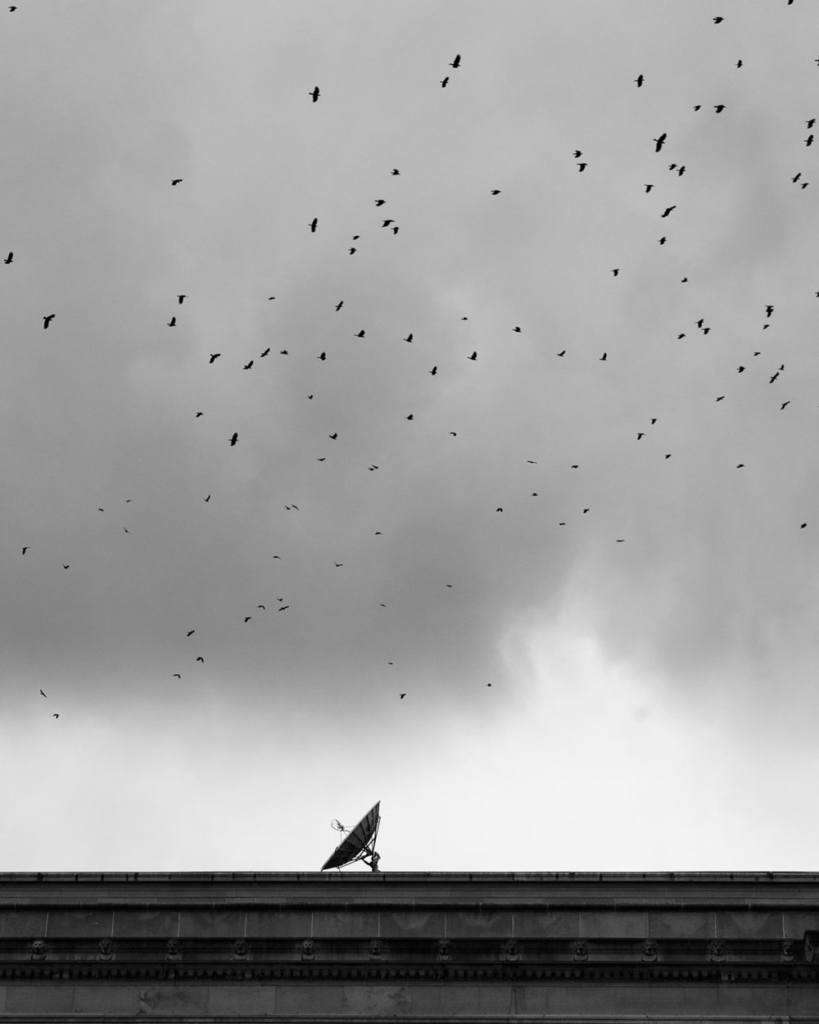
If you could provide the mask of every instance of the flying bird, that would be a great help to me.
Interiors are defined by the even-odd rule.
[[[178,302],[180,305],[183,304],[184,299],[188,296],[184,294],[181,294],[177,296],[178,298]]]
[[[376,206],[380,206],[385,205],[386,201],[382,199],[378,199],[374,201]]]
[[[411,343],[413,339],[414,336],[412,332],[407,336],[407,337],[403,339],[406,342]]]
[[[43,325],[44,329],[48,328],[51,321],[55,318],[55,314],[51,314],[43,317]]]
[[[566,349],[563,349],[563,350],[557,353],[558,358],[559,357],[561,357],[565,356],[566,352]]]
[[[25,555],[25,554],[29,548],[29,546],[24,546],[22,549],[22,554]]]
[[[47,696],[42,689],[39,689],[39,693],[44,697],[48,697]]]
[[[497,189],[493,189],[490,194],[493,195],[497,195],[501,193],[501,190]]]
[[[400,170],[396,168],[392,169],[391,174],[394,176],[400,175]]]
[[[718,113],[722,112],[725,108],[725,104],[718,104],[714,106],[715,111]]]
[[[639,74],[637,78],[634,80],[637,84],[638,88],[642,86],[644,81],[644,77],[643,74]]]
[[[187,631],[186,636],[189,637],[195,633],[195,630],[189,630],[191,631]]]
[[[718,24],[725,20],[723,16],[717,16],[713,18],[713,20],[714,24]]]
[[[181,674],[177,673],[173,673],[173,678],[176,678],[181,679]]]
[[[582,163],[578,163],[579,172],[583,172],[586,168],[588,163],[584,162],[580,162]]]
[[[475,350],[471,355],[467,357],[469,359],[473,361],[477,361],[477,353]]]
[[[247,370],[251,368],[252,368],[254,360],[250,360],[248,363],[243,366],[243,369]]]
[[[4,263],[7,265],[12,263],[13,259],[13,252],[9,251],[8,256],[4,259]]]
[[[167,326],[172,327],[176,326],[176,317],[172,316],[171,320],[168,322]]]
[[[314,217],[312,221],[308,223],[312,233],[315,233],[317,225],[317,217]]]
[[[171,182],[172,187],[177,185],[183,181],[183,179],[173,179]]]
[[[677,208],[675,204],[665,209],[665,210],[661,215],[662,218],[669,216],[672,211]]]
[[[613,268],[612,271],[613,276],[618,276],[619,272],[619,268]]]
[[[445,88],[448,83],[449,79],[449,76],[446,76],[440,83],[442,88]]]
[[[260,354],[260,358],[266,357],[270,352],[272,348],[268,347]]]
[[[234,432],[234,433],[229,440],[230,447],[231,446],[235,446],[238,440],[238,433]]]
[[[349,250],[349,254],[351,255],[355,253],[358,250],[354,247],[351,247]]]
[[[806,146],[811,146],[814,140],[814,136],[812,133],[806,138],[805,142]]]
[[[308,93],[312,98],[313,103],[317,102],[320,95],[320,90],[317,85],[313,90]]]
[[[60,718],[58,713],[54,713],[52,716],[53,717],[56,719]]]
[[[807,119],[806,124],[808,130],[812,129],[816,121],[816,118],[812,118],[808,120]]]
[[[355,335],[355,337],[360,338],[366,337],[365,336],[365,330],[362,329],[362,330]]]
[[[647,194],[650,190],[654,187],[653,184],[645,184],[645,188]]]
[[[658,138],[652,139],[655,143],[655,152],[660,152],[665,142],[667,137],[667,133],[663,132]]]
[[[437,374],[437,370],[438,368],[436,364],[429,372],[431,376],[432,374],[433,376]]]
[[[210,354],[209,360],[209,364],[212,364],[216,359],[220,357],[221,353],[217,353],[213,354]]]
[[[605,361],[607,358],[607,352],[604,352],[600,358],[599,357],[599,361]]]
[[[201,656],[200,656],[196,658],[196,661],[199,662],[204,663],[204,658]]]
[[[461,57],[460,53],[455,56],[453,63],[452,61],[449,66],[453,68],[458,68],[460,65]]]

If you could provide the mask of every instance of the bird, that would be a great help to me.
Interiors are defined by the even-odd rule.
[[[176,678],[181,679],[181,674],[177,673],[173,673],[173,678]]]
[[[260,354],[260,358],[266,357],[270,352],[271,351],[270,347],[268,347]]]
[[[563,349],[563,350],[557,353],[558,358],[559,357],[561,357],[565,356],[566,352],[566,349]]]
[[[664,245],[666,242],[666,236],[663,236],[658,240],[660,245]]]
[[[780,411],[784,410],[786,406],[787,406],[791,403],[789,399],[781,404]]]
[[[313,90],[308,93],[312,98],[313,103],[317,102],[320,95],[320,90],[317,85]]]
[[[739,464],[737,464],[736,468],[744,468],[744,465],[746,464],[741,463]]]
[[[393,229],[391,229],[394,235],[398,233],[399,229],[398,225],[391,228]]]
[[[195,630],[189,630],[188,632],[187,630],[186,636],[189,637],[195,633]]]
[[[410,421],[414,419],[414,414],[410,414],[406,416],[405,419],[410,420]]]
[[[799,172],[791,179],[793,183],[797,183],[799,180],[801,176],[801,172]]]
[[[740,60],[738,60],[736,66],[737,68],[741,68],[743,66],[743,62],[740,58]]]
[[[289,354],[288,350],[280,350],[280,352],[279,354],[285,355]]]
[[[7,265],[12,263],[13,259],[13,252],[9,251],[8,256],[4,259],[4,263]]]
[[[259,609],[266,610],[266,606],[262,604],[260,604],[256,606]]]
[[[29,546],[24,546],[22,549],[22,554],[25,555],[25,554],[29,548]]]
[[[745,368],[746,367],[741,365],[737,367],[737,372],[739,373],[744,372]]]
[[[772,305],[766,305],[765,309],[767,317],[770,317],[772,313],[774,310],[774,306]]]
[[[644,432],[638,432],[637,437],[638,440],[643,439],[641,438],[645,436]]]
[[[47,696],[42,689],[39,689],[39,692],[44,698],[47,697]]]
[[[63,564],[63,568],[67,570],[70,566],[71,565],[65,564]]]
[[[718,24],[725,20],[723,16],[717,16],[713,18],[713,20],[714,24]]]
[[[808,130],[812,129],[816,121],[816,118],[812,118],[806,121],[806,125]]]
[[[399,694],[399,699],[403,699],[407,696],[406,692]]]
[[[386,201],[382,199],[378,199],[374,201],[376,206],[380,206],[385,205]]]
[[[716,401],[719,402],[725,399],[725,395],[721,395],[716,398]]]
[[[575,159],[579,159],[582,155],[582,151],[578,150],[574,150],[574,155]]]
[[[605,361],[607,358],[607,352],[604,352],[600,358],[599,357],[599,361]]]
[[[805,142],[806,146],[811,146],[814,140],[814,136],[812,133],[806,138]]]
[[[245,616],[244,619],[244,623],[251,621],[252,616]]]
[[[678,172],[678,176],[679,176],[683,175],[686,169],[685,165],[683,165],[679,167]]]
[[[243,369],[247,370],[251,368],[252,368],[254,360],[250,360],[248,363],[243,366]]]
[[[440,83],[442,88],[445,88],[448,83],[449,79],[449,76],[446,76]]]
[[[167,326],[172,327],[176,326],[176,317],[172,316],[170,321],[168,322]]]
[[[456,54],[453,62],[451,62],[449,66],[453,68],[457,68],[460,66],[461,56],[460,54]]]
[[[203,499],[204,502],[208,503],[211,499],[212,495],[210,494],[204,498]]]
[[[522,332],[520,327],[519,326],[515,326],[513,329],[513,331],[517,333],[521,333]]]
[[[337,303],[335,307],[335,311],[340,311],[344,303],[343,299]]]
[[[335,563],[334,561],[334,566],[337,567],[343,567],[343,563]]]
[[[365,336],[365,330],[361,329],[355,336],[355,337],[360,338],[364,338]]]
[[[172,187],[177,185],[183,181],[183,179],[173,179],[171,182]]]
[[[467,357],[469,360],[476,361],[477,359],[477,353],[475,350],[471,355]]]
[[[51,716],[54,717],[56,719],[60,718],[58,713],[55,713]],[[15,7],[14,9],[16,9]]]
[[[619,268],[613,268],[611,272],[612,272],[613,276],[618,276],[619,272]]]
[[[644,81],[644,78],[643,74],[639,74],[637,78],[634,80],[637,84],[638,88],[641,87]]]
[[[655,142],[655,152],[660,152],[665,142],[667,137],[667,133],[665,132],[658,137],[652,140]]]
[[[357,251],[355,247],[351,247],[350,249],[349,247],[349,254],[351,255],[355,253]]]
[[[317,217],[314,217],[312,221],[311,222],[310,221],[308,226],[310,227],[312,233],[315,233],[317,225]]]
[[[337,432],[330,435],[328,435],[330,439],[336,440],[338,438],[338,434]]]
[[[586,168],[588,163],[584,162],[580,162],[582,163],[578,163],[579,172],[583,172]]]
[[[493,189],[490,194],[493,195],[497,195],[501,193],[501,190],[497,189]]]
[[[776,371],[771,377],[768,384],[772,384],[777,379],[779,375],[779,371]]]
[[[437,373],[438,368],[436,364],[430,371],[427,371],[431,374],[429,375],[435,376]]]
[[[184,294],[181,294],[177,296],[178,298],[178,302],[180,305],[183,304],[184,299],[188,296]]]
[[[326,352],[321,352],[317,358],[322,361],[326,361]]]
[[[408,336],[403,339],[406,342],[411,343],[413,339],[413,333],[411,332]]]
[[[653,184],[645,184],[645,188],[647,194],[650,190],[654,187]]]
[[[56,314],[51,314],[43,317],[43,325],[44,329],[48,328],[51,321],[55,318]]]
[[[669,207],[665,209],[665,210],[661,215],[662,218],[669,216],[672,211],[676,208],[676,205],[673,205]]]
[[[725,108],[725,104],[718,104],[714,106],[715,112],[719,113],[723,111]]]
[[[400,170],[396,168],[393,168],[391,172],[392,176],[396,176],[400,175]]]
[[[200,656],[196,658],[196,661],[199,662],[204,663],[204,658],[201,656]]]
[[[234,433],[229,440],[229,442],[230,446],[234,446],[237,444],[238,438],[238,434],[239,433],[235,432]]]
[[[213,354],[210,354],[209,359],[209,364],[212,364],[216,359],[220,357],[221,353],[217,353]]]

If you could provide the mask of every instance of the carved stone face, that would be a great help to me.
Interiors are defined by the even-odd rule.
[[[382,945],[379,939],[375,939],[370,941],[370,956],[374,958],[381,957],[382,953]]]
[[[644,960],[655,960],[658,954],[656,941],[646,940],[643,945],[643,950],[642,955]]]
[[[46,952],[46,946],[44,940],[38,939],[33,941],[32,946],[32,959],[44,959]]]
[[[312,959],[314,956],[314,942],[310,939],[306,939],[302,941],[302,958],[307,959]]]
[[[577,960],[588,959],[588,944],[583,940],[577,940],[573,946],[573,957]]]
[[[233,956],[237,958],[243,958],[247,957],[248,951],[248,945],[246,939],[236,939],[234,943]]]
[[[112,955],[113,945],[111,938],[102,938],[99,942],[99,955],[101,959],[110,959]]]
[[[438,949],[437,954],[440,959],[448,959],[451,954],[451,944],[449,939],[438,939]]]
[[[174,939],[169,939],[167,943],[166,952],[166,959],[171,960],[175,960],[180,958],[180,949],[178,940]]]

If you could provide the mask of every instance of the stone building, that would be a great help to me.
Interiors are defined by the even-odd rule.
[[[395,1017],[411,1021],[495,1024],[513,1022],[619,1022],[794,1022],[819,1024],[819,875],[778,873],[374,873],[351,871],[346,873],[0,874],[0,1020],[35,1022],[59,1021],[278,1022],[375,1024]]]

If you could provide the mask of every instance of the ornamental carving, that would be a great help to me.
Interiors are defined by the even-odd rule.
[[[709,957],[712,962],[723,962],[726,958],[726,952],[724,943],[718,939],[711,942],[709,949]]]
[[[165,957],[166,961],[175,962],[181,960],[181,952],[179,942],[177,939],[168,939],[166,946],[166,952]]]
[[[113,953],[113,941],[109,938],[103,938],[99,940],[98,960],[105,961],[112,959]]]
[[[520,949],[518,943],[514,938],[507,941],[505,948],[505,956],[507,961],[518,961],[521,957]]]
[[[242,938],[235,940],[233,945],[232,958],[234,960],[246,960],[248,956],[248,944],[246,939]]]
[[[306,961],[313,960],[315,957],[314,941],[310,939],[304,939],[301,944],[301,959]]]
[[[370,959],[380,959],[382,956],[382,945],[381,940],[375,939],[370,941],[369,948],[369,953]]]
[[[573,943],[572,952],[573,959],[577,961],[588,960],[588,945],[586,941],[582,940],[578,940]]]
[[[447,939],[439,939],[437,945],[437,959],[440,961],[447,961],[451,959],[451,942]]]
[[[32,941],[31,954],[31,959],[37,961],[44,960],[46,956],[46,945],[44,940],[39,939]]]
[[[791,962],[794,960],[795,952],[793,943],[789,941],[785,941],[782,945],[781,952],[781,960],[784,962]]]
[[[658,955],[658,951],[656,942],[651,940],[647,940],[643,942],[642,955],[642,960],[645,962],[652,962],[657,960]]]

